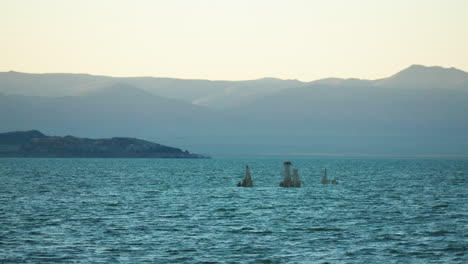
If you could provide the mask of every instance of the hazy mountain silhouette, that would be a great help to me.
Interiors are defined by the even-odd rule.
[[[284,80],[272,78],[266,78],[248,81],[219,81],[180,79],[168,78],[138,77],[119,77],[97,76],[85,74],[31,74],[9,71],[11,72],[0,72],[0,92],[12,95],[41,96],[54,97],[82,95],[117,83],[126,83],[140,89],[144,90],[153,94],[169,98],[182,100],[199,105],[208,106],[216,109],[236,106],[246,102],[250,102],[263,95],[268,94],[284,89],[304,85],[304,83],[296,80]]]
[[[411,89],[454,88],[459,88],[468,89],[468,73],[455,68],[445,68],[437,66],[428,67],[420,65],[413,65],[387,78],[372,80],[367,80],[351,78],[347,79],[335,78],[327,78],[311,82],[310,84],[315,84],[336,86],[367,87],[383,87]]]
[[[390,77],[377,80],[348,79],[332,78],[322,79],[308,83],[295,80],[284,80],[273,78],[268,78],[246,81],[218,81],[144,77],[119,77],[99,76],[84,74],[31,74],[15,72],[0,72],[0,93],[15,95],[40,96],[56,97],[81,95],[117,83],[125,83],[162,97],[183,100],[194,104],[206,106],[216,109],[229,108],[243,105],[254,101],[259,98],[285,89],[302,87],[312,84],[331,85],[336,86],[365,87],[370,86],[412,89],[431,88],[457,88],[468,89],[468,73],[454,68],[430,67],[414,65]]]
[[[59,75],[60,82],[53,84],[51,80],[29,89],[35,91],[47,83],[50,91],[61,88],[70,77],[74,88],[64,90],[76,92],[73,96],[48,97],[42,96],[8,95],[10,90],[20,84],[26,85],[19,90],[25,93],[29,90],[26,84],[35,78],[56,78],[56,75],[34,75],[11,73],[0,74],[0,111],[0,131],[40,129],[48,134],[63,135],[73,134],[95,138],[114,136],[136,137],[190,149],[198,153],[214,154],[227,153],[276,153],[297,152],[399,154],[447,154],[468,155],[468,100],[467,73],[456,69],[436,67],[412,66],[388,78],[377,80],[366,80],[330,78],[307,83],[291,80],[281,80],[270,78],[239,82],[195,80],[183,80],[163,78],[118,78],[84,75]],[[191,104],[191,99],[202,100],[205,95],[213,108]],[[6,76],[10,76],[8,89],[2,82]],[[157,91],[165,93],[166,97],[155,95]],[[231,104],[227,109],[217,109]],[[19,80],[25,75],[27,80]]]
[[[114,84],[82,96],[51,97],[23,96],[14,95],[0,96],[0,130],[4,131],[38,129],[47,133],[58,135],[76,134],[88,137],[131,136],[149,139],[163,139],[157,141],[163,143],[166,138],[186,133],[198,133],[198,127],[209,130],[218,123],[213,111],[204,107],[194,105],[182,101],[160,97],[125,84]]]
[[[377,89],[373,87],[359,87],[312,85],[306,88],[290,89],[261,99],[232,113],[237,119],[247,123],[246,127],[255,127],[261,139],[271,142],[286,142],[300,149],[307,145],[309,149],[326,149],[330,152],[343,152],[376,153],[383,149],[387,153],[415,153],[419,151],[425,153],[437,145],[437,152],[447,154],[456,149],[457,154],[466,153],[468,149],[468,130],[468,120],[465,115],[468,111],[468,91],[433,89],[425,90]]]
[[[358,79],[352,78],[347,79],[335,78],[325,78],[327,79],[323,79],[311,82],[310,84],[327,85],[334,86],[338,86],[359,87],[366,87],[373,86],[374,82],[375,81],[369,80]]]
[[[246,102],[250,102],[264,95],[273,93],[283,89],[294,87],[300,87],[306,83],[295,80],[284,80],[272,78],[265,78],[256,80],[244,81],[220,81],[198,80],[173,79],[169,78],[153,78],[146,77],[142,78],[128,78],[124,80],[135,86],[146,90],[158,95],[165,97],[184,100],[196,104],[210,107],[216,109],[226,108],[238,106]]]
[[[113,79],[112,77],[101,76],[97,76],[86,74],[49,73],[45,74],[33,74],[10,71],[11,72],[0,72],[0,92],[7,94],[16,95],[39,96],[50,96],[54,97],[78,95],[80,92],[92,89],[97,88]]]
[[[399,88],[409,88],[413,89],[417,88],[421,89],[438,88],[463,88],[468,89],[468,73],[454,68],[445,68],[437,66],[427,67],[420,65],[413,65],[408,68],[401,71],[393,76],[375,81],[376,86]]]

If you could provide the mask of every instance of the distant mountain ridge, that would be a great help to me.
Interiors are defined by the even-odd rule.
[[[33,74],[10,71],[11,72],[0,72],[0,92],[9,95],[39,96],[56,97],[86,95],[103,88],[117,84],[127,84],[158,96],[179,100],[198,105],[206,106],[217,109],[235,106],[241,104],[245,101],[249,102],[265,94],[267,94],[291,87],[297,87],[305,84],[296,80],[284,80],[273,78],[264,78],[256,80],[246,81],[221,81],[180,79],[172,78],[148,77],[114,77],[83,74],[52,73],[44,74]]]
[[[132,138],[117,137],[102,139],[94,139],[82,138],[71,136],[60,137],[54,136],[47,136],[36,130],[29,131],[18,131],[14,132],[0,133],[0,157],[27,157],[70,158],[207,158],[207,157],[178,149],[138,139]]]
[[[407,89],[431,89],[435,88],[444,89],[468,89],[468,73],[455,68],[445,68],[438,66],[433,66],[429,67],[415,64],[389,77],[375,80],[368,80],[352,78],[347,79],[335,78],[328,78],[310,82],[310,84],[331,85],[335,86],[366,87],[373,87]]]
[[[16,72],[0,72],[0,93],[14,95],[37,96],[48,96],[55,97],[85,95],[109,86],[117,84],[127,84],[158,96],[180,100],[190,103],[217,109],[231,108],[250,103],[265,96],[287,89],[305,87],[315,84],[348,86],[353,87],[360,86],[386,87],[412,89],[438,88],[449,89],[468,89],[468,73],[454,68],[445,68],[436,66],[430,67],[419,65],[413,65],[390,77],[376,80],[328,78],[309,82],[303,82],[296,80],[285,80],[274,78],[266,78],[244,81],[218,81],[147,77],[115,77],[84,74],[51,73],[45,74],[32,74]]]
[[[104,138],[117,134],[159,142],[168,145],[180,146],[201,153],[220,154],[243,153],[338,153],[392,155],[432,154],[437,155],[468,155],[468,90],[467,73],[456,69],[414,65],[388,78],[373,80],[329,78],[307,83],[291,80],[280,80],[271,78],[242,82],[211,81],[146,78],[135,78],[137,86],[120,77],[108,82],[101,82],[95,87],[72,96],[48,96],[10,95],[4,85],[0,86],[0,132],[35,128],[50,134],[60,135],[77,134],[91,138]],[[209,97],[206,103],[193,104],[191,99]],[[172,93],[174,97],[157,94],[156,90]],[[59,84],[50,82],[52,88],[57,89],[65,82]],[[260,93],[246,95],[250,88]],[[102,76],[87,76],[86,78],[101,78]],[[63,80],[72,76],[60,76]],[[236,94],[236,89],[243,92]],[[32,77],[26,74],[26,79]]]
[[[376,80],[375,84],[376,86],[406,88],[433,88],[461,88],[468,89],[468,73],[455,68],[445,68],[438,66],[427,67],[422,65],[413,65],[408,68],[399,72],[394,75],[384,79]]]

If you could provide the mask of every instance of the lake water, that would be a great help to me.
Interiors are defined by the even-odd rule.
[[[252,159],[171,160],[157,159],[0,159],[0,263],[298,263],[468,263],[468,160],[341,160],[323,159],[291,160],[298,169],[303,183],[303,188],[281,188],[277,186],[282,179],[283,159]],[[250,165],[255,188],[239,188],[234,185],[243,178],[246,163]],[[320,181],[324,167],[329,170],[329,179],[338,179],[339,185],[321,185]]]

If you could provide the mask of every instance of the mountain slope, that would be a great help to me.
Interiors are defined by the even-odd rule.
[[[18,96],[0,96],[0,131],[39,129],[48,133],[57,135],[78,134],[88,137],[128,136],[161,141],[183,146],[180,142],[168,141],[169,138],[201,133],[200,129],[209,130],[216,126],[220,118],[212,110],[181,101],[159,97],[124,84],[126,85],[112,85],[96,92],[81,96],[56,97]]]
[[[39,96],[49,96],[56,97],[76,95],[84,91],[97,88],[109,83],[113,78],[104,76],[97,76],[86,74],[50,73],[44,74],[34,74],[9,71],[11,72],[0,72],[0,92],[12,95]]]
[[[12,132],[0,133],[0,144],[5,145],[16,145],[23,144],[30,141],[35,138],[42,138],[47,137],[39,131],[35,130],[31,130],[29,131],[22,131]]]
[[[257,97],[291,87],[297,87],[305,84],[295,80],[284,80],[272,78],[266,78],[257,80],[245,81],[219,81],[180,79],[170,78],[138,77],[120,77],[98,76],[83,74],[31,74],[16,72],[0,72],[0,92],[9,95],[39,96],[52,97],[75,96],[85,94],[118,83],[125,83],[156,95],[169,98],[181,100],[199,105],[208,106],[217,109],[234,106],[242,103],[246,101],[250,102]]]
[[[461,88],[468,89],[468,73],[455,68],[446,68],[435,66],[431,67],[427,67],[420,65],[413,65],[408,68],[401,71],[393,76],[375,81],[375,86],[384,87],[414,89],[455,88]]]
[[[93,158],[97,157],[102,158],[205,158],[204,156],[190,153],[179,149],[158,144],[134,138],[118,138],[96,139],[80,138],[71,136],[59,137],[46,136],[38,131],[19,131],[17,132],[0,133],[0,145],[19,145],[17,149],[7,151],[0,149],[0,156],[5,157],[47,157],[62,158],[66,157],[81,158]],[[16,139],[21,138],[21,143]],[[25,140],[27,136],[29,139]]]
[[[468,154],[468,117],[468,91],[452,90],[427,90],[377,89],[373,87],[356,87],[321,85],[312,85],[304,88],[290,89],[261,99],[230,114],[244,123],[243,127],[251,127],[259,137],[257,143],[262,144],[283,144],[291,146],[290,151],[302,151],[344,153],[389,153],[396,154],[409,153]]]

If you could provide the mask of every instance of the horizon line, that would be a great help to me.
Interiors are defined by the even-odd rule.
[[[246,153],[242,154],[237,153],[229,154],[211,154],[212,157],[223,157],[228,156],[233,157],[240,156],[238,157],[245,156],[268,157],[284,157],[288,156],[301,157],[330,157],[353,158],[410,158],[408,159],[415,158],[423,159],[425,158],[429,159],[438,158],[468,159],[468,154],[369,154],[353,153],[349,154],[341,153],[301,153],[293,152],[291,153],[254,153],[250,154]]]
[[[252,81],[268,79],[273,79],[287,81],[296,81],[304,83],[309,83],[317,81],[329,79],[356,80],[368,80],[373,81],[385,79],[395,75],[402,71],[403,71],[415,66],[420,66],[426,68],[440,68],[448,70],[451,69],[462,71],[468,74],[468,71],[455,67],[446,67],[435,65],[429,66],[421,64],[411,64],[411,65],[384,78],[370,79],[351,77],[347,78],[339,77],[327,77],[316,79],[309,81],[303,81],[296,78],[292,79],[288,78],[282,78],[270,76],[266,76],[253,79],[241,79],[237,80],[229,79],[211,79],[195,78],[173,77],[153,76],[149,75],[133,76],[120,76],[101,74],[94,73],[72,72],[29,72],[13,70],[4,71],[0,71],[0,73],[11,73],[30,74],[39,75],[58,74],[56,75],[62,74],[85,75],[100,77],[123,78],[144,78],[165,79],[169,79],[190,80],[194,81],[198,80],[209,81],[220,81],[233,82]]]

